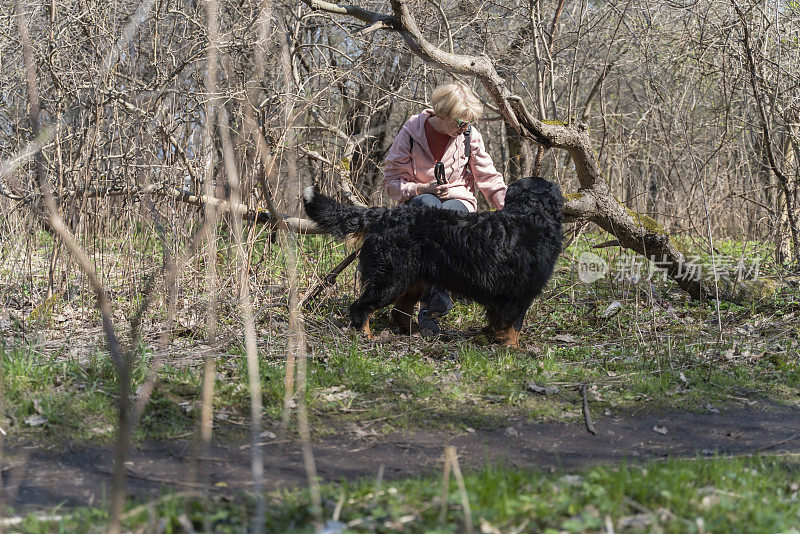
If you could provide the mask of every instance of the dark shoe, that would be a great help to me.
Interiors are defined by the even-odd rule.
[[[428,309],[420,310],[418,322],[419,326],[419,331],[422,337],[427,338],[431,338],[437,336],[440,332],[440,327],[438,321],[434,318],[430,317]]]
[[[434,318],[436,317],[440,317],[448,313],[454,306],[454,304],[448,292],[443,290],[434,289],[431,293],[429,306],[428,307],[429,316]]]

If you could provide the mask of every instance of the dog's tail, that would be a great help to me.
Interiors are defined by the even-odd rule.
[[[379,209],[373,208],[353,207],[342,205],[333,199],[317,192],[315,186],[309,186],[303,190],[302,198],[306,213],[321,229],[340,238],[361,234],[378,216]]]

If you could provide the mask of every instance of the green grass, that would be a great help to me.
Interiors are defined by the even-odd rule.
[[[463,473],[475,530],[479,532],[604,532],[609,524],[618,532],[796,532],[800,519],[800,463],[797,458],[764,456],[736,458],[715,457],[593,467],[576,473],[550,473],[491,465]],[[442,505],[440,476],[385,481],[377,487],[375,479],[322,485],[323,519],[330,520],[340,499],[342,504],[339,520],[351,532],[463,532],[465,516],[456,482],[451,478],[444,522],[438,520]],[[125,516],[125,528],[133,530],[163,522],[168,532],[181,530],[179,519],[191,522],[196,529],[209,528],[215,532],[240,532],[247,527],[253,512],[252,496],[243,495],[235,499],[212,499],[209,503],[182,495],[166,495],[151,504],[132,505]],[[308,491],[292,490],[268,495],[267,532],[314,532]],[[60,522],[40,522],[30,515],[21,526],[20,532],[69,532],[101,527],[108,518],[102,509],[84,508],[66,512]]]
[[[113,406],[116,386],[109,386],[114,376],[110,364],[101,358],[92,360],[85,365],[54,355],[47,356],[29,348],[0,348],[0,381],[3,385],[2,392],[5,402],[5,417],[13,422],[17,431],[22,433],[43,431],[68,438],[101,438],[108,433],[107,426],[116,421]],[[38,415],[46,421],[33,428],[28,428],[27,419]]]
[[[551,420],[574,416],[580,399],[577,387],[585,383],[594,387],[591,406],[593,411],[652,409],[706,410],[709,404],[718,409],[741,398],[772,398],[782,402],[795,402],[800,380],[798,296],[789,290],[747,305],[722,302],[718,324],[715,305],[690,301],[669,282],[631,284],[609,277],[590,285],[579,283],[573,263],[562,259],[551,283],[529,312],[521,338],[522,350],[503,349],[474,334],[484,325],[482,310],[477,304],[460,302],[442,323],[453,338],[431,342],[392,333],[386,309],[377,313],[372,323],[378,339],[368,342],[347,328],[346,307],[352,299],[352,268],[341,275],[338,288],[319,298],[305,313],[309,358],[308,404],[316,431],[326,432],[356,418],[377,419],[392,413],[382,430],[428,426],[451,428],[500,426],[509,416],[529,420]],[[48,434],[55,439],[98,439],[92,428],[111,426],[116,420],[114,398],[118,391],[113,366],[101,349],[86,363],[62,355],[11,345],[0,352],[0,371],[12,433],[23,438]],[[167,438],[195,431],[202,378],[202,352],[179,366],[167,362],[159,371],[157,386],[135,433],[137,439]],[[284,303],[263,309],[265,320],[261,323],[260,376],[267,419],[280,420],[283,400],[288,315]],[[250,416],[246,366],[241,340],[218,353],[215,410],[243,424]],[[306,288],[347,253],[328,239],[316,237],[305,240],[299,268]],[[143,382],[154,356],[143,346],[134,353],[134,389]],[[529,383],[558,386],[557,394],[543,396],[529,391]],[[42,410],[48,423],[31,430],[23,421]],[[236,309],[222,307],[221,325],[237,325]],[[566,255],[577,255],[588,249],[588,242],[577,241]],[[617,314],[605,318],[604,311],[615,301],[622,303]],[[612,264],[616,253],[603,248],[600,252]],[[269,254],[271,245],[264,238],[258,242]],[[276,269],[281,263],[273,259],[265,268]]]

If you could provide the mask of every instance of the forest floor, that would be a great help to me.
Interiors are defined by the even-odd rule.
[[[686,513],[717,520],[723,530],[750,514],[779,519],[764,524],[769,530],[791,523],[800,506],[797,487],[800,480],[800,300],[795,281],[745,303],[696,303],[667,282],[610,277],[590,285],[577,281],[573,259],[565,258],[544,294],[529,311],[518,349],[499,348],[481,335],[482,309],[462,301],[443,321],[443,334],[435,341],[399,334],[384,309],[373,318],[374,340],[366,341],[349,329],[345,310],[352,299],[351,273],[307,308],[304,317],[308,363],[308,405],[314,461],[325,496],[324,513],[336,516],[338,492],[356,492],[342,512],[354,526],[369,517],[368,530],[402,531],[412,515],[419,532],[441,527],[431,492],[443,470],[445,445],[455,446],[473,504],[483,520],[505,525],[508,531],[567,527],[578,512],[592,529],[598,521],[624,522],[647,506],[672,510],[658,524],[686,526],[689,519],[674,520],[684,502],[698,502]],[[0,312],[0,435],[1,513],[15,521],[32,513],[71,514],[70,530],[105,519],[111,476],[118,386],[91,300],[69,292],[55,299],[7,298]],[[157,368],[155,387],[133,435],[134,447],[127,468],[131,515],[149,502],[200,491],[224,509],[239,505],[234,532],[252,516],[252,486],[248,376],[235,298],[220,301],[220,339],[212,348],[203,342],[203,307],[194,294],[179,294],[176,322],[168,336],[163,336],[164,306],[156,302],[157,313],[145,317],[142,340],[131,349],[135,397],[153,368]],[[264,424],[265,487],[273,498],[270,518],[281,531],[310,526],[307,474],[294,412],[287,431],[281,432],[288,326],[285,286],[254,284]],[[215,357],[214,441],[207,452],[198,450],[197,428],[205,355]],[[770,515],[732,501],[704,508],[709,486],[732,493],[772,491],[770,484],[778,484]],[[302,258],[301,277],[308,287],[346,253],[311,240]],[[132,291],[119,290],[111,295],[120,306],[114,316],[121,333],[137,302]],[[398,484],[403,502],[386,503],[367,487],[383,479]],[[568,496],[561,508],[531,510],[531,493],[552,502],[552,490]],[[602,481],[573,495],[569,475]],[[179,523],[189,504],[159,512]],[[588,433],[582,409],[584,398],[598,434]],[[50,531],[32,518],[22,531]],[[447,519],[458,517],[458,500],[449,506]],[[25,294],[20,288],[8,286],[5,295]],[[531,513],[539,518],[535,528],[526,525]],[[637,487],[645,496],[630,504]],[[687,471],[705,476],[687,482]],[[207,510],[191,521],[209,521]],[[617,497],[604,502],[594,492]],[[491,495],[508,492],[501,502]],[[625,466],[639,466],[633,475]]]

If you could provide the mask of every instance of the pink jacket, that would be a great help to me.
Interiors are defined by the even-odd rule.
[[[457,199],[463,202],[471,212],[478,210],[475,194],[475,185],[496,209],[502,209],[507,187],[501,174],[496,170],[490,157],[486,150],[481,134],[473,126],[470,135],[471,157],[467,166],[463,134],[453,138],[447,145],[442,161],[445,167],[445,174],[448,187],[446,195],[439,196],[442,200]],[[405,123],[393,142],[386,160],[383,181],[383,186],[390,198],[400,202],[405,201],[417,195],[419,186],[435,181],[434,172],[435,160],[430,151],[424,129],[425,120],[434,113],[432,109],[426,109],[422,113],[413,116]],[[410,139],[414,139],[412,149]]]

